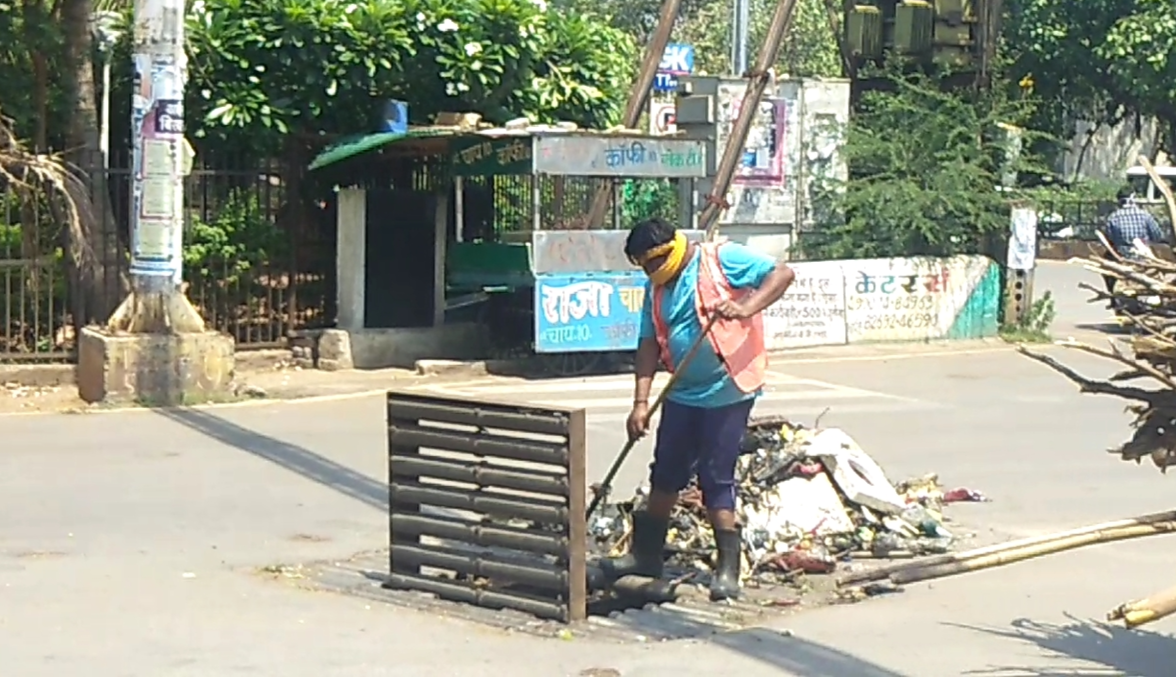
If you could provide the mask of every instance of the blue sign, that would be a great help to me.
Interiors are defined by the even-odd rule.
[[[678,76],[674,74],[659,72],[655,74],[652,89],[657,92],[667,92],[676,91],[679,83]]]
[[[542,353],[629,351],[636,349],[647,278],[641,271],[624,272],[539,275],[536,279],[534,306],[535,326],[535,352]]]
[[[678,86],[678,76],[691,74],[694,69],[695,52],[693,46],[689,45],[671,43],[667,45],[655,76],[652,89],[658,92],[667,92],[676,90]]]
[[[693,72],[695,55],[693,46],[689,45],[671,43],[667,45],[657,71],[678,75],[687,75]]]

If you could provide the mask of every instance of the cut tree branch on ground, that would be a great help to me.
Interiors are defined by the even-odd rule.
[[[1154,390],[1127,386],[1087,378],[1050,356],[1031,351],[1022,346],[1018,349],[1022,354],[1051,368],[1078,385],[1082,392],[1088,393],[1112,395],[1140,403],[1128,406],[1127,410],[1136,416],[1133,422],[1134,433],[1130,439],[1122,445],[1107,451],[1120,456],[1124,460],[1139,463],[1145,457],[1150,457],[1153,463],[1163,472],[1171,465],[1176,464],[1176,390],[1169,387]],[[1154,378],[1153,366],[1122,356],[1122,361],[1138,371],[1146,373]],[[1089,353],[1105,356],[1112,353],[1074,342],[1062,342],[1061,346],[1070,347],[1083,346]],[[1165,378],[1163,382],[1171,382],[1171,378]]]
[[[1122,256],[1101,232],[1097,235],[1108,252],[1103,256],[1071,260],[1115,283],[1105,291],[1083,283],[1079,287],[1095,293],[1091,302],[1108,301],[1132,332],[1130,356],[1113,340],[1108,350],[1071,340],[1056,344],[1110,360],[1128,367],[1105,380],[1089,379],[1051,356],[1018,346],[1019,353],[1043,364],[1075,383],[1082,392],[1117,396],[1133,402],[1126,410],[1134,415],[1132,439],[1110,452],[1138,464],[1147,455],[1162,472],[1176,463],[1176,265],[1145,251],[1136,256]],[[889,567],[877,577],[856,576],[856,580],[880,580],[885,576],[898,585],[983,569],[1087,545],[1176,531],[1176,511],[1063,534],[1036,543],[1023,541],[925,562]],[[1108,621],[1122,621],[1129,629],[1176,614],[1176,586],[1145,599],[1122,604],[1108,613]],[[1172,227],[1176,234],[1176,196],[1145,156],[1138,159],[1166,200]],[[1123,381],[1146,377],[1160,384],[1158,390],[1119,385]]]

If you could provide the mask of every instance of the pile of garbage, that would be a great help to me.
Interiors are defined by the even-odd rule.
[[[743,452],[737,467],[738,518],[743,528],[744,573],[752,581],[768,584],[789,583],[799,575],[832,573],[839,561],[852,557],[889,558],[948,552],[957,537],[945,526],[942,508],[945,503],[988,500],[981,494],[965,489],[944,491],[934,474],[893,485],[881,469],[842,429],[810,429],[778,417],[754,419],[744,437]],[[672,518],[667,547],[673,553],[668,563],[680,569],[709,571],[715,546],[699,489],[694,484],[683,491]],[[644,506],[649,492],[642,486],[631,500],[607,505],[588,527],[600,551],[614,553],[626,550],[631,529],[630,514]]]

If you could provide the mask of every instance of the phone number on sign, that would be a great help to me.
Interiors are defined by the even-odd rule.
[[[768,317],[779,318],[797,319],[812,318],[824,318],[839,317],[844,314],[842,308],[836,307],[808,307],[774,306],[766,310],[764,314]]]
[[[921,296],[873,297],[853,296],[847,299],[847,308],[852,311],[864,309],[873,310],[915,311],[920,310],[931,310],[935,305],[936,297],[928,295]]]
[[[851,328],[869,331],[872,330],[901,329],[918,329],[932,327],[935,323],[935,316],[931,314],[902,314],[900,315],[882,315],[870,316],[861,321],[851,322]]]

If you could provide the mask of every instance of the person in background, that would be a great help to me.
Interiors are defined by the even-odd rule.
[[[794,272],[783,264],[736,243],[691,243],[670,223],[656,217],[636,224],[627,235],[625,255],[648,274],[635,367],[634,403],[626,425],[630,439],[643,437],[649,429],[651,387],[659,361],[671,372],[677,370],[675,383],[667,395],[657,433],[650,475],[651,493],[645,509],[634,514],[630,553],[601,563],[610,579],[633,574],[657,578],[663,574],[663,553],[671,511],[696,473],[717,545],[717,563],[710,587],[710,597],[716,601],[739,596],[742,536],[735,515],[735,466],[752,407],[764,384],[767,362],[761,312],[783,295],[794,280]],[[704,341],[688,364],[681,363],[697,341]]]
[[[1135,259],[1139,258],[1133,246],[1133,240],[1138,239],[1149,246],[1166,241],[1165,235],[1154,216],[1136,204],[1133,191],[1130,187],[1125,186],[1118,191],[1117,198],[1119,205],[1117,209],[1108,216],[1104,230],[1104,233],[1118,255],[1126,259]],[[1108,293],[1113,293],[1117,279],[1112,276],[1103,275],[1104,280]],[[1113,260],[1117,260],[1113,253],[1107,252],[1104,257]]]

